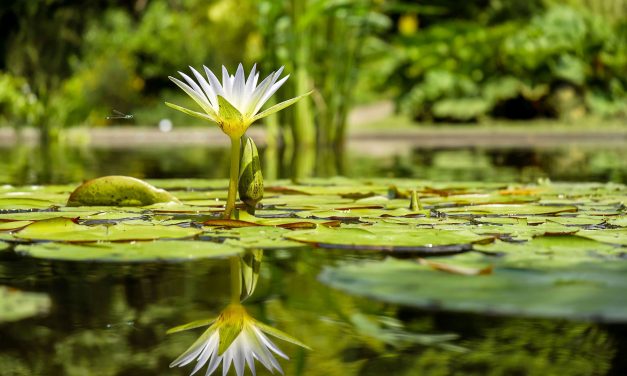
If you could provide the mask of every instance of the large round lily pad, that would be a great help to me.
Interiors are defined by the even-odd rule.
[[[47,295],[39,293],[24,292],[19,290],[4,286],[0,286],[0,323],[20,320],[26,318],[34,316],[48,311],[50,307],[50,300]]]
[[[150,223],[142,224],[134,224],[120,223],[113,225],[101,225],[89,226],[78,224],[75,220],[68,218],[54,218],[35,222],[14,234],[15,237],[30,240],[42,240],[72,242],[118,241],[147,240],[173,238],[187,238],[195,236],[203,232],[202,230],[189,227],[186,228],[173,225],[168,226]]]
[[[539,264],[537,268],[516,268],[497,264],[491,274],[474,276],[457,275],[434,270],[429,267],[415,262],[390,259],[384,262],[371,262],[325,269],[319,278],[322,282],[352,294],[360,295],[383,301],[422,308],[494,314],[575,318],[627,322],[627,300],[625,293],[627,286],[627,263],[596,264],[592,265],[581,264],[563,268],[543,269]]]
[[[171,262],[207,258],[220,258],[237,255],[243,252],[243,248],[234,245],[201,241],[149,241],[147,242],[119,243],[73,244],[57,243],[47,243],[28,245],[21,245],[16,247],[16,252],[23,255],[37,258],[72,261],[119,262],[135,262],[166,261]]]

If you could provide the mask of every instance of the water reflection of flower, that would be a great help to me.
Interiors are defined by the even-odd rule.
[[[175,360],[169,367],[182,367],[197,359],[197,363],[192,373],[193,374],[207,364],[206,375],[213,374],[222,362],[223,366],[223,375],[226,375],[232,363],[238,376],[243,375],[247,364],[251,371],[255,376],[255,359],[272,372],[277,369],[282,375],[283,371],[274,354],[286,359],[290,359],[270,339],[267,334],[303,347],[309,348],[299,341],[284,333],[260,322],[251,317],[242,305],[236,303],[228,306],[192,346]]]
[[[193,375],[207,364],[206,376],[210,375],[216,371],[222,362],[223,375],[227,375],[232,363],[238,376],[243,375],[247,364],[254,376],[255,374],[255,360],[259,361],[262,365],[272,372],[276,370],[284,374],[275,354],[285,359],[290,359],[272,341],[269,336],[277,338],[308,349],[306,345],[280,330],[273,328],[251,317],[240,302],[250,296],[255,289],[258,276],[262,252],[258,250],[249,252],[240,258],[231,258],[231,293],[232,303],[227,306],[215,320],[202,320],[179,326],[168,331],[170,333],[210,325],[208,329],[182,354],[170,364],[170,367],[182,367],[189,364],[194,360],[198,360],[191,374]]]

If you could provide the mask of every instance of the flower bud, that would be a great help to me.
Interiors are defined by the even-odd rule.
[[[242,156],[240,160],[240,165],[238,191],[240,198],[247,206],[250,212],[254,213],[254,209],[259,201],[263,198],[264,189],[263,186],[263,178],[261,170],[261,166],[257,149],[252,139],[244,135],[242,138],[243,147]]]

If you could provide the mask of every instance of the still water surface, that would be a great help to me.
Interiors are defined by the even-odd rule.
[[[627,328],[623,325],[605,325],[585,322],[424,311],[351,296],[329,288],[317,281],[317,275],[325,266],[356,262],[379,256],[333,251],[306,249],[293,252],[279,251],[265,252],[256,289],[244,304],[252,317],[297,338],[313,349],[309,351],[280,340],[275,341],[291,360],[279,359],[287,375],[446,375],[450,374],[501,375],[581,375],[626,374]],[[194,366],[171,370],[168,365],[200,336],[202,329],[166,335],[167,329],[187,322],[214,317],[228,305],[230,293],[229,260],[198,261],[176,264],[109,265],[65,262],[48,262],[7,256],[0,261],[0,283],[28,290],[44,291],[52,296],[54,306],[48,316],[0,325],[0,375],[188,375]],[[257,374],[269,374],[258,363]]]
[[[265,251],[255,291],[243,304],[251,316],[304,342],[310,351],[278,339],[274,341],[291,360],[278,359],[286,375],[627,375],[627,325],[599,323],[419,310],[354,296],[327,287],[317,279],[324,267],[381,258],[380,254],[304,248],[294,251]],[[52,262],[18,257],[9,252],[0,252],[0,284],[49,294],[54,302],[50,313],[43,316],[0,325],[0,375],[189,375],[194,365],[172,369],[168,365],[202,334],[203,328],[167,335],[167,329],[187,322],[215,317],[229,304],[231,293],[231,261],[227,259],[177,263],[115,264]],[[454,150],[415,150],[405,155],[372,158],[351,155],[347,175],[409,176],[433,179],[530,181],[548,176],[555,180],[626,181],[627,173],[625,150],[617,149],[599,151],[562,149],[542,150],[498,150],[467,148]],[[64,183],[107,174],[119,174],[155,178],[198,177],[224,177],[229,166],[221,149],[188,147],[181,149],[116,150],[112,149],[52,151],[48,171],[36,170],[43,157],[36,149],[4,149],[3,183],[34,183],[44,175],[52,182]],[[257,374],[270,374],[257,362]],[[282,168],[278,175],[287,176],[289,168]]]

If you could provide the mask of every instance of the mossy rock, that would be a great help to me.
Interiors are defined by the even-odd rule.
[[[126,176],[107,176],[90,180],[83,183],[72,192],[67,202],[67,206],[145,206],[154,204],[171,202],[180,203],[178,199],[168,192],[162,189],[157,188],[139,179]]]

